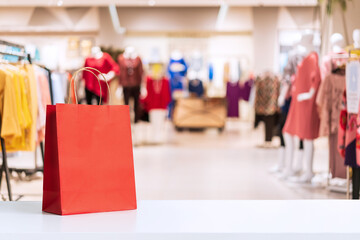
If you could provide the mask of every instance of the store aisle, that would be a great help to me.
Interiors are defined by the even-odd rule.
[[[162,145],[154,145],[134,147],[135,169],[138,200],[159,199],[245,199],[308,199],[345,198],[345,194],[330,193],[323,187],[314,186],[283,182],[275,176],[266,171],[277,162],[277,149],[260,149],[255,147],[263,138],[263,126],[256,130],[252,130],[252,124],[247,122],[228,122],[225,131],[220,135],[216,130],[207,130],[203,132],[190,132],[186,131],[178,133],[172,130],[169,135],[170,143]],[[30,182],[13,180],[13,187],[15,195],[19,193],[25,194],[20,200],[41,200],[42,178]],[[324,173],[328,170],[326,140],[320,139],[316,142],[315,163],[314,168],[317,173]],[[21,154],[16,158],[10,160],[13,164],[20,161],[26,161],[34,155]],[[5,184],[2,184],[2,196],[5,192]],[[277,144],[277,139],[273,142]]]

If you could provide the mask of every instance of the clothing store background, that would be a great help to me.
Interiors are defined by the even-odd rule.
[[[223,1],[222,5],[215,1],[140,1],[70,1],[66,0],[36,1],[15,0],[11,2],[0,2],[0,39],[25,46],[34,62],[58,73],[73,72],[81,67],[97,65],[89,57],[94,46],[98,46],[104,53],[109,66],[105,71],[114,71],[118,76],[110,84],[110,95],[113,104],[131,104],[134,139],[146,139],[156,136],[149,145],[134,142],[134,156],[138,199],[260,199],[347,198],[343,191],[329,191],[327,180],[329,169],[333,177],[346,178],[346,169],[338,152],[333,149],[337,144],[337,126],[315,140],[314,169],[316,176],[312,184],[305,185],[285,182],[279,177],[268,173],[269,168],[277,162],[279,146],[285,145],[281,132],[287,117],[279,113],[277,103],[281,90],[280,84],[291,50],[301,39],[304,33],[310,30],[314,37],[313,44],[321,66],[323,57],[332,51],[330,37],[334,32],[343,35],[346,47],[353,44],[353,31],[360,28],[360,0],[349,1],[345,12],[336,4],[331,15],[327,15],[325,5],[319,6],[316,0],[297,1],[293,0],[280,1]],[[42,177],[40,172],[29,178],[13,173],[12,179],[15,195],[19,195],[21,200],[41,199]],[[180,107],[175,111],[173,76],[170,67],[173,52],[180,52],[186,62],[183,77],[189,80],[185,87],[188,94],[176,103]],[[196,124],[203,123],[216,129],[188,128],[186,117],[192,114],[191,108],[209,108],[207,118],[214,118],[207,122],[196,112]],[[85,73],[78,89],[85,86],[85,92],[78,94],[79,103],[99,103],[99,91],[92,95],[93,86],[86,85],[86,78],[93,78]],[[121,54],[129,47],[135,49],[137,56],[133,67],[137,78],[127,82],[128,66]],[[12,166],[33,165],[34,152],[21,152],[9,157],[9,162]],[[200,55],[203,67],[195,77],[185,74],[194,58]],[[318,91],[324,94],[316,99],[319,105],[328,101],[325,88]],[[106,84],[101,82],[103,101],[107,102]],[[234,60],[240,67],[234,72],[240,76],[233,82]],[[6,190],[3,183],[0,193],[6,199]],[[161,92],[161,101],[155,101],[153,96]],[[152,128],[149,132],[143,122],[150,122]],[[321,81],[336,82],[332,76]],[[68,89],[62,85],[61,90],[63,97]],[[220,99],[199,101],[209,96]],[[337,110],[341,104],[341,98],[336,101]],[[226,110],[225,118],[217,118]],[[41,153],[37,148],[38,161]],[[263,146],[264,141],[272,144]],[[324,131],[320,122],[320,132]],[[54,102],[66,102],[62,99]],[[343,90],[339,83],[338,89]],[[146,93],[147,97],[141,98]]]

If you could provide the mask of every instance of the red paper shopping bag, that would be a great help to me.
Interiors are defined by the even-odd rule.
[[[68,104],[47,105],[46,122],[45,145],[43,196],[43,211],[63,215],[137,209],[136,198],[134,172],[130,119],[128,106],[104,106]]]

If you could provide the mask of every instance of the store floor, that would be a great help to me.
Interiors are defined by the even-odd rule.
[[[252,130],[252,123],[248,122],[229,121],[224,132],[220,134],[217,130],[211,129],[201,132],[185,132],[176,133],[170,125],[167,126],[169,143],[160,145],[136,146],[134,150],[137,192],[139,200],[153,199],[157,200],[168,199],[214,199],[326,199],[345,198],[345,194],[330,192],[325,188],[325,181],[315,185],[284,182],[277,177],[268,173],[268,169],[277,162],[277,149],[267,149],[257,148],[256,145],[261,144],[263,137],[263,125],[256,130]],[[42,186],[42,180],[40,176],[32,181],[20,180],[16,176],[12,180],[12,185],[15,198],[21,195],[20,200],[41,200]],[[318,176],[322,176],[327,172],[328,166],[327,144],[326,139],[318,139],[315,144],[315,151],[314,168]],[[9,159],[10,165],[34,164],[34,153],[23,153]],[[5,181],[2,182],[1,195],[6,197]],[[278,145],[278,139],[274,139],[274,145]]]

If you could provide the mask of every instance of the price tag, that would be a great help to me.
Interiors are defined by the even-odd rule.
[[[348,113],[352,113],[356,114],[359,112],[360,90],[360,62],[358,61],[351,61],[347,63],[346,70],[346,85],[347,109]]]

